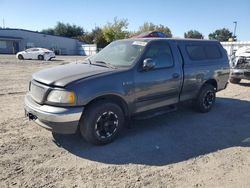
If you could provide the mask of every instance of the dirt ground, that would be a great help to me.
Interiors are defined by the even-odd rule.
[[[79,61],[85,57],[65,56],[59,56],[55,61],[47,62],[28,60],[22,61],[16,60],[14,56],[8,55],[0,55],[0,99],[1,103],[0,114],[0,187],[127,187],[250,187],[250,81],[242,81],[239,85],[230,84],[226,90],[217,93],[217,100],[213,110],[209,113],[203,114],[195,112],[188,105],[183,106],[177,111],[149,119],[133,121],[131,129],[125,129],[121,136],[113,143],[103,146],[95,146],[88,144],[77,135],[54,135],[24,118],[23,104],[24,96],[28,88],[28,83],[33,73],[44,68],[62,64],[72,61]]]

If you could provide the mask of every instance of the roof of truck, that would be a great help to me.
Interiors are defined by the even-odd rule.
[[[144,41],[146,42],[158,40],[164,40],[179,41],[194,41],[198,42],[196,41],[205,42],[220,42],[216,40],[200,39],[191,39],[187,38],[189,39],[184,38],[186,39],[180,38],[130,38],[128,39],[122,39],[125,40],[129,40],[136,41],[134,40],[140,41]]]

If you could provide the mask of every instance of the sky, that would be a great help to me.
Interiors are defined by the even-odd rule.
[[[70,0],[43,0],[39,1],[31,0],[0,0],[0,27],[3,27],[3,20],[4,18],[5,27],[26,29],[36,31],[40,31],[43,29],[54,27],[58,21],[78,25],[84,28],[85,30],[90,31],[96,26],[103,26],[108,22],[112,22],[115,16],[119,19],[128,18],[128,31],[136,31],[145,22],[151,22],[155,24],[161,24],[169,27],[174,37],[183,37],[184,32],[193,29],[197,30],[203,34],[207,38],[209,33],[214,32],[216,29],[227,28],[233,33],[234,27],[234,21],[237,21],[237,27],[236,34],[239,40],[250,40],[250,0],[163,0],[156,0],[152,1],[142,0]]]

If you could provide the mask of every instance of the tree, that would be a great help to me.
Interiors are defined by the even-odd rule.
[[[93,42],[96,43],[98,48],[104,48],[107,44],[108,46],[108,43],[104,36],[103,31],[101,28],[97,27],[96,28],[92,30],[92,32],[94,37]]]
[[[84,42],[89,43],[93,43],[97,44],[97,47],[100,48],[104,48],[108,43],[105,39],[101,28],[97,27],[96,28],[91,31],[92,32],[85,33],[82,35],[78,37],[78,39]]]
[[[232,31],[231,33],[228,29],[224,28],[222,29],[218,29],[214,32],[209,34],[209,39],[215,39],[219,41],[228,41],[228,39],[233,37],[232,35]]]
[[[144,32],[153,31],[157,31],[165,33],[168,37],[172,37],[172,35],[171,31],[168,27],[161,24],[157,25],[154,24],[150,22],[145,22],[141,27],[140,25],[138,32],[137,32],[138,34]]]
[[[75,24],[71,25],[67,23],[68,24],[61,23],[63,22],[58,22],[56,26],[53,28],[46,29],[42,30],[42,32],[47,34],[51,34],[67,37],[76,37],[80,36],[84,34],[84,29],[82,27],[74,25]]]
[[[92,44],[94,41],[94,36],[92,32],[86,32],[82,35],[77,37],[77,39],[86,43]]]
[[[129,33],[126,31],[128,24],[128,23],[127,19],[120,19],[114,18],[113,23],[108,22],[103,28],[102,30],[105,40],[109,43],[115,40],[127,38]]]
[[[205,37],[202,35],[203,34],[196,30],[190,30],[184,33],[184,35],[185,38],[191,38],[198,39],[202,39]]]
[[[45,29],[40,32],[47,34],[54,35],[55,35],[55,32],[53,28],[47,28],[49,29]]]

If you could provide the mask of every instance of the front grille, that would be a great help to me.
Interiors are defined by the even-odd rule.
[[[250,63],[246,64],[237,64],[236,67],[238,69],[250,69]]]
[[[31,83],[30,88],[30,92],[32,97],[36,102],[41,103],[43,100],[44,94],[45,96],[46,89],[41,86],[39,86],[35,84],[32,82]]]
[[[236,68],[241,69],[250,69],[250,60],[245,58],[240,58],[242,59],[239,59],[237,63]]]

